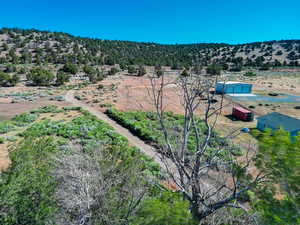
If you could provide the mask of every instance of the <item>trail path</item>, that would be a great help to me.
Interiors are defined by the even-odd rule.
[[[145,143],[137,137],[133,135],[130,131],[123,127],[113,120],[109,118],[106,114],[91,107],[87,104],[75,99],[74,94],[74,90],[71,90],[66,93],[65,100],[76,106],[79,106],[88,111],[95,116],[101,120],[107,123],[111,126],[121,135],[127,138],[130,144],[138,148],[146,155],[150,157],[157,163],[161,166],[161,168],[168,172],[172,174],[173,178],[179,183],[180,177],[175,165],[170,159],[162,159],[159,153],[156,152],[155,148]],[[212,191],[216,189],[207,181],[203,180],[201,189],[208,191]],[[167,185],[175,185],[173,188],[177,188],[175,184],[169,183],[168,180]]]
[[[107,123],[111,126],[121,135],[127,138],[130,144],[138,148],[146,155],[150,157],[163,168],[166,169],[165,163],[164,163],[159,155],[153,147],[145,143],[137,137],[133,135],[130,131],[125,128],[121,126],[113,120],[111,119],[105,114],[74,98],[74,91],[72,90],[68,91],[65,97],[66,101],[67,101],[77,106],[79,106],[88,111],[92,114],[94,115],[101,120]]]
[[[75,99],[74,94],[74,90],[71,90],[66,93],[65,97],[66,101],[76,106],[79,106],[88,111],[99,119],[107,123],[114,128],[116,132],[128,139],[130,145],[134,146],[138,148],[146,155],[151,158],[160,165],[163,170],[169,171],[169,173],[173,175],[173,179],[179,182],[179,175],[175,165],[171,160],[167,159],[162,159],[159,153],[157,153],[155,148],[145,143],[137,137],[133,135],[130,131],[125,128],[121,126],[116,122],[108,117],[107,115],[100,111],[99,111],[85,103]],[[213,191],[214,193],[215,189],[212,183],[205,179],[201,183],[201,189],[209,192]],[[170,186],[170,188],[175,188],[176,186]],[[168,181],[167,185],[171,185]],[[0,156],[1,158],[1,153]]]

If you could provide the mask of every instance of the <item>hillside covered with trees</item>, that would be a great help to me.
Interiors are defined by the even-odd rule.
[[[210,64],[218,64],[222,66],[224,70],[238,70],[242,67],[258,67],[265,69],[271,66],[299,66],[300,58],[300,40],[288,40],[260,42],[236,45],[232,45],[221,43],[211,43],[164,45],[153,43],[144,43],[125,41],[115,41],[77,37],[64,33],[57,32],[39,31],[34,29],[28,30],[13,28],[2,28],[0,31],[0,64],[8,63],[17,64],[42,64],[46,63],[55,64],[63,64],[67,63],[99,65],[110,65],[119,64],[122,68],[131,65],[147,65],[152,66],[156,65],[169,66],[175,69],[185,67],[190,67],[196,65],[206,66]]]

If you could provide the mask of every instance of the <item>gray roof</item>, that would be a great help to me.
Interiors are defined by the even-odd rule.
[[[264,123],[268,126],[268,125],[275,128],[279,128],[281,127],[285,129],[286,131],[291,132],[298,130],[300,130],[300,120],[296,118],[291,117],[277,112],[273,112],[264,116],[258,117],[257,120]]]

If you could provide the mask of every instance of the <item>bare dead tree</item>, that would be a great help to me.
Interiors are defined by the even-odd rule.
[[[224,145],[214,146],[213,143],[216,133],[214,131],[216,127],[218,119],[225,105],[224,96],[217,96],[212,90],[218,80],[215,78],[209,78],[197,75],[192,75],[185,77],[179,77],[174,84],[177,86],[177,91],[180,98],[181,104],[184,114],[184,126],[176,132],[176,136],[174,138],[174,131],[166,119],[165,98],[165,89],[171,83],[166,80],[164,74],[160,77],[150,77],[151,88],[147,90],[155,108],[156,112],[163,134],[165,145],[162,150],[162,158],[165,164],[165,168],[169,176],[190,203],[190,208],[194,218],[200,221],[216,213],[218,210],[226,208],[239,208],[246,209],[245,205],[239,204],[238,200],[249,190],[256,185],[263,181],[263,176],[259,174],[251,178],[247,175],[247,169],[250,165],[251,159],[247,159],[243,164],[239,164],[230,145]],[[189,149],[187,144],[192,134],[195,138],[196,144],[194,149]]]
[[[123,166],[118,157],[112,154],[105,147],[103,143],[99,143],[99,147],[89,153],[84,152],[80,146],[72,146],[70,152],[56,159],[58,163],[58,167],[54,175],[58,180],[59,184],[55,195],[58,200],[61,209],[57,216],[56,220],[57,224],[74,225],[90,225],[94,224],[117,225],[125,225],[130,223],[129,219],[137,212],[140,203],[144,197],[147,191],[147,184],[145,181],[145,176],[140,169],[140,160],[137,159],[131,162],[130,166]]]

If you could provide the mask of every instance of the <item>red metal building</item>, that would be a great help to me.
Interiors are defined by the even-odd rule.
[[[254,117],[254,116],[253,112],[241,107],[237,106],[236,106],[234,107],[233,108],[232,115],[238,119],[245,121],[253,121]]]

